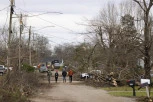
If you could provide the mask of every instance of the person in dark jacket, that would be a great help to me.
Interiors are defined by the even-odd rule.
[[[63,80],[63,84],[65,82],[66,84],[66,77],[67,73],[65,69],[62,71]]]
[[[55,74],[55,78],[56,84],[58,79],[59,73],[58,75],[58,70],[56,70]]]

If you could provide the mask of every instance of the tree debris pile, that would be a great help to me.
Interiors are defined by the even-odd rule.
[[[113,72],[111,72],[111,73],[105,76],[104,74],[95,74],[97,73],[91,74],[91,78],[87,80],[86,81],[87,84],[90,85],[97,87],[113,86],[116,87],[118,86],[117,81],[113,76]]]

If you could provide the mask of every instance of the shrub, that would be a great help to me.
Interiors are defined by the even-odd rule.
[[[18,89],[16,90],[11,90],[11,88],[7,88],[5,87],[4,89],[0,89],[0,102],[28,102],[27,98],[23,95],[21,93]]]
[[[29,97],[27,96],[31,96],[34,93],[36,89],[39,84],[38,75],[37,77],[36,73],[28,73],[32,71],[31,70],[27,70],[29,71],[14,71],[13,73],[13,71],[8,75],[1,77],[4,78],[0,80],[0,102],[29,102],[27,98]]]
[[[34,67],[27,64],[23,64],[22,69],[23,70],[27,72],[34,72],[35,70],[35,68]]]

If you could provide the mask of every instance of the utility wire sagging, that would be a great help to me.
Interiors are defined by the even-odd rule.
[[[64,29],[71,32],[73,34],[81,34],[79,33],[74,31],[68,28],[54,23],[50,21],[40,17],[38,16],[45,14],[53,13],[64,14],[60,12],[49,12],[43,13],[36,15],[33,14],[20,8],[16,8],[18,9],[31,15],[32,16],[25,16],[28,17],[36,17],[46,22],[54,25]]]
[[[10,7],[8,6],[2,9],[0,9],[0,11],[6,10],[6,9]]]

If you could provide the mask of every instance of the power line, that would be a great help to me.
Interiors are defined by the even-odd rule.
[[[50,35],[50,37],[46,36],[46,35],[45,33],[44,37],[49,38],[54,38],[61,39],[65,41],[70,41],[70,39],[66,39],[61,37],[53,36],[55,35]],[[48,39],[50,43],[51,42],[58,44],[58,43]],[[42,35],[41,32],[39,33],[35,33],[41,35]],[[63,42],[66,43],[71,43],[69,42]],[[70,42],[73,43],[75,42]],[[74,39],[76,38],[72,38]],[[71,40],[73,41],[75,40]],[[80,36],[79,35],[79,37],[80,37]],[[61,44],[60,43],[60,45],[61,45]]]
[[[31,16],[26,15],[22,17],[31,17],[40,16],[46,14],[53,13],[62,14],[64,13],[58,12],[48,12],[37,14],[36,15],[32,14],[27,11],[21,9],[21,8],[17,8],[19,9],[30,14]]]
[[[54,38],[61,39],[67,41],[71,41],[69,40],[71,39],[66,39],[62,37],[60,37],[53,35],[49,35],[52,36]],[[89,33],[79,33],[80,35],[74,38],[72,39],[74,40],[70,40],[73,41],[77,39],[75,38],[80,38],[80,37],[85,35],[83,34],[91,34]],[[38,32],[40,33],[36,33],[41,35],[45,33],[43,32]],[[48,37],[48,34],[44,34],[47,35]],[[34,30],[37,31],[39,30]]]
[[[58,36],[50,35],[50,37],[47,36],[46,35],[43,35],[45,38],[52,38],[54,37],[59,39],[66,40],[66,41],[71,41],[69,39],[65,39],[61,37],[57,37]],[[48,39],[49,42],[51,42],[52,45],[54,43],[54,45],[56,46],[56,45],[59,45],[62,46],[62,44],[61,43],[65,43],[66,44],[66,43],[70,43],[70,42],[60,42],[60,43],[56,42],[53,40]],[[71,42],[71,44],[75,44],[79,42]],[[35,33],[39,35],[42,35],[41,32],[40,33]],[[53,37],[52,36],[53,36]],[[61,40],[60,40],[61,41]]]
[[[44,27],[33,31],[37,31],[42,30],[46,28],[54,27],[56,26],[46,26]]]
[[[47,20],[40,17],[38,17],[38,16],[49,13],[60,13],[58,12],[50,12],[42,13],[35,15],[32,14],[28,11],[26,11],[20,8],[17,9],[19,9],[30,14],[32,16],[25,16],[28,17],[36,17],[48,23],[50,23],[62,28],[67,30],[70,31],[72,32],[70,33],[77,34],[82,34],[78,37],[83,36],[81,35],[86,33],[80,33],[74,32],[74,31],[70,29],[56,24],[52,22]],[[68,40],[69,42],[69,39],[65,39],[60,37],[54,36],[53,37],[65,40]],[[74,39],[75,39],[75,38],[74,37]]]
[[[49,35],[55,38],[62,39],[62,40],[66,40],[66,41],[70,39],[64,39],[66,38],[58,37],[53,35]],[[36,34],[38,34],[42,35],[40,33],[42,32]],[[44,34],[47,35],[48,35],[49,34]],[[49,38],[51,38],[50,36]],[[46,37],[46,36],[45,35],[45,37]],[[47,37],[48,37],[49,36],[47,36]]]
[[[50,21],[44,19],[37,16],[36,17],[48,23],[50,23],[62,28],[69,31],[73,32],[73,34],[80,34],[68,28],[64,27],[60,25],[58,25]],[[24,10],[20,8],[17,8],[32,15],[33,17],[33,14],[29,13],[29,12]],[[54,12],[53,11],[53,13],[54,13]],[[27,15],[27,17],[28,17],[28,16]]]
[[[37,18],[40,18],[42,20],[55,25],[64,29],[69,31],[74,32],[74,31],[70,29],[56,24],[50,21],[43,19],[39,17]]]
[[[1,11],[2,11],[8,8],[9,6],[6,7],[0,10]]]
[[[58,43],[50,40],[49,41],[54,43],[55,44],[62,45]]]
[[[33,17],[42,15],[52,13],[56,13],[63,14],[59,12],[44,12],[46,13],[41,13],[36,15],[28,16],[26,17]]]

